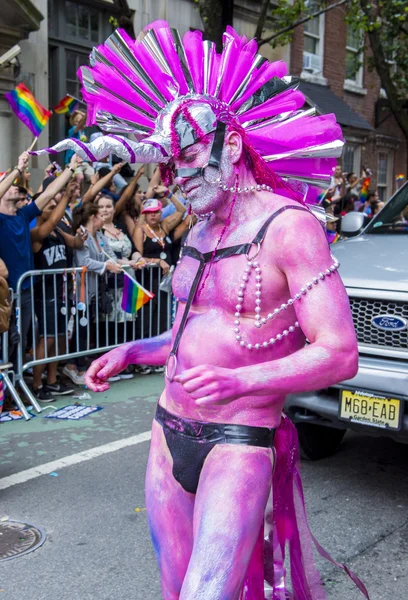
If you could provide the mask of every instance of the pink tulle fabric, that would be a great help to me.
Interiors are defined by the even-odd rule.
[[[369,596],[366,588],[359,578],[344,565],[333,560],[318,543],[312,534],[308,524],[300,468],[297,431],[290,419],[283,414],[281,423],[276,432],[274,442],[276,460],[272,486],[272,503],[268,505],[265,515],[265,532],[263,536],[263,578],[271,588],[270,595],[265,597],[269,600],[326,600],[327,597],[318,571],[315,565],[313,550],[346,572],[367,600]],[[250,568],[247,574],[240,600],[264,600],[264,594],[260,595],[260,581],[262,570],[258,557],[258,581],[254,576]],[[289,559],[290,578],[287,573],[287,563]]]

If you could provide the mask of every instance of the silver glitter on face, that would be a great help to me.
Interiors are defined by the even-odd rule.
[[[207,214],[219,209],[224,202],[226,195],[230,196],[230,191],[226,192],[219,187],[216,182],[221,178],[222,182],[229,186],[234,187],[234,169],[229,156],[229,150],[228,145],[224,144],[221,160],[220,170],[210,166],[206,167],[204,175],[190,178],[177,177],[175,181],[185,193],[192,206],[193,212],[199,216]],[[208,142],[198,142],[194,144],[181,153],[180,157],[174,159],[175,169],[187,168],[192,169],[202,167],[208,163],[211,153],[212,139]]]

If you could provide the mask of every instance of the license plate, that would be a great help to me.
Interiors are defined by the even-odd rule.
[[[365,425],[387,429],[398,430],[401,428],[402,411],[401,399],[389,398],[369,392],[361,391],[342,390],[340,398],[339,418],[345,420]]]

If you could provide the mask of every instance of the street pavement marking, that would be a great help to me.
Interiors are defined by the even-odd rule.
[[[151,431],[147,431],[127,438],[125,438],[84,451],[61,458],[14,474],[0,479],[0,490],[8,488],[15,485],[23,483],[40,476],[49,474],[67,467],[84,462],[115,451],[147,441],[151,440]]]

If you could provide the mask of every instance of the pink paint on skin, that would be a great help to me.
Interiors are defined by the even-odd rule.
[[[353,377],[357,371],[358,357],[356,339],[346,292],[338,274],[328,277],[259,330],[254,327],[255,281],[248,284],[240,318],[242,331],[247,341],[253,344],[275,336],[299,320],[300,327],[276,344],[257,351],[243,348],[235,341],[234,324],[238,289],[247,264],[244,254],[215,262],[200,294],[193,302],[177,355],[177,373],[172,382],[167,381],[159,403],[172,414],[202,421],[279,428],[286,395],[294,392],[315,390]],[[272,450],[253,446],[217,445],[206,458],[196,496],[186,492],[172,475],[172,460],[160,425],[154,421],[146,484],[146,497],[150,526],[161,572],[163,597],[168,600],[264,600],[263,544],[260,535],[271,486],[273,458]],[[281,213],[270,225],[257,258],[262,269],[262,316],[272,312],[333,262],[322,227],[310,213],[292,210]],[[87,373],[86,383],[92,391],[105,391],[109,386],[105,381],[131,364],[164,364],[170,351],[198,265],[191,257],[184,257],[173,275],[173,292],[180,300],[174,330],[156,338],[132,342],[110,352],[94,362]],[[214,213],[211,219],[197,223],[187,242],[203,253],[212,252],[224,228],[233,195],[197,176],[189,180],[180,178],[175,181],[184,188],[196,214]],[[264,191],[238,195],[220,247],[250,242],[271,214],[281,207],[299,203]],[[242,140],[239,133],[231,132],[226,135],[221,165],[222,181],[234,187],[234,168],[239,167],[239,187],[255,185],[256,181],[242,154]],[[210,145],[200,142],[186,149],[175,162],[176,169],[200,167],[208,162]],[[298,600],[320,600],[326,597],[320,583],[310,583],[314,572],[312,566],[306,583],[300,582]],[[295,535],[278,510],[280,540]],[[292,430],[286,420],[277,443],[280,449]],[[207,180],[215,180],[219,173],[210,167],[206,169]],[[276,585],[274,600],[286,598]],[[313,595],[306,595],[306,589],[313,589]],[[290,494],[282,483],[282,493]]]

